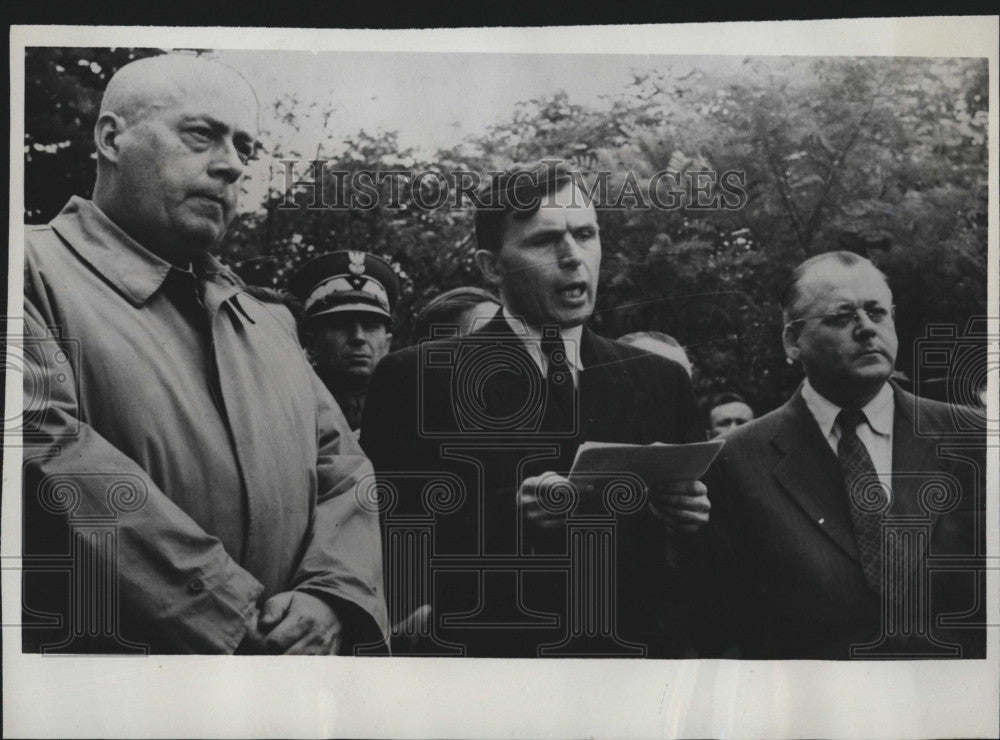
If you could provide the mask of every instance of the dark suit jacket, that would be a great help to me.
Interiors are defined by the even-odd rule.
[[[517,572],[517,586],[495,584],[502,575],[435,571],[432,601],[437,633],[465,646],[470,655],[535,655],[538,645],[556,642],[566,633],[566,574],[555,569],[547,573],[537,570],[538,556],[566,553],[566,532],[542,535],[524,526],[514,501],[521,480],[548,470],[566,474],[582,441],[638,443],[695,441],[705,438],[689,380],[679,364],[600,337],[585,328],[581,348],[582,369],[574,412],[564,416],[559,429],[544,426],[544,379],[520,340],[499,313],[485,327],[465,339],[438,339],[388,355],[378,366],[367,399],[361,439],[381,481],[390,483],[399,495],[389,518],[426,512],[420,497],[429,475],[454,476],[466,490],[461,504],[437,515],[434,551],[436,555],[512,556],[511,572]],[[645,506],[635,513],[617,516],[617,596],[610,597],[617,609],[622,637],[647,644],[651,655],[677,651],[682,638],[666,613],[663,591],[670,588],[671,571],[666,566],[666,534]],[[495,623],[493,628],[446,628],[446,615],[479,609]],[[532,624],[531,612],[555,614],[547,628]],[[588,499],[579,511],[596,506]]]
[[[851,658],[851,646],[880,641],[887,634],[897,633],[881,647],[913,656],[926,641],[912,635],[915,625],[885,620],[881,596],[867,585],[860,565],[839,463],[802,398],[800,389],[783,407],[732,432],[706,480],[713,505],[711,524],[703,531],[716,567],[710,582],[715,607],[703,622],[713,627],[714,648],[738,646],[743,658]],[[892,521],[901,526],[928,526],[929,541],[916,540],[918,557],[914,567],[930,567],[930,597],[926,604],[904,610],[914,618],[931,618],[928,629],[934,641],[959,646],[963,657],[982,657],[986,646],[983,627],[947,628],[936,622],[946,614],[968,613],[965,624],[982,623],[986,613],[983,605],[985,436],[952,436],[955,446],[947,447],[948,435],[956,433],[953,406],[917,398],[894,385]],[[952,494],[924,509],[921,488],[924,496],[947,490]],[[947,655],[950,651],[931,645],[925,657]],[[945,514],[933,510],[951,507]]]

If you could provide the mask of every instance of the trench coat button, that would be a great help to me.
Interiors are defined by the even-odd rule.
[[[205,588],[205,585],[202,579],[198,578],[194,578],[189,582],[188,586],[188,590],[192,593],[197,594],[203,592]]]

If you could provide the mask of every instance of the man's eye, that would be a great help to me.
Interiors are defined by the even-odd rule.
[[[853,322],[856,313],[852,311],[850,312],[838,312],[829,316],[830,321],[834,326],[841,327],[845,327]]]
[[[199,142],[208,142],[211,137],[211,132],[209,129],[202,127],[187,129],[188,136]]]
[[[879,322],[885,319],[888,314],[888,309],[878,306],[865,308],[865,311],[870,319],[874,322]]]

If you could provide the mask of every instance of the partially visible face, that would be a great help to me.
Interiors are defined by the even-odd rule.
[[[872,322],[863,312],[846,327],[834,327],[827,319],[810,318],[787,329],[784,336],[786,351],[792,359],[801,361],[804,371],[817,391],[835,402],[840,398],[867,395],[878,390],[890,377],[895,364],[898,342],[891,314],[879,323]],[[843,311],[862,306],[890,310],[893,296],[879,271],[867,264],[848,266],[833,262],[819,263],[805,276],[800,286],[802,297],[793,319],[811,317]]]
[[[505,305],[511,314],[536,327],[555,324],[565,329],[584,323],[594,310],[601,257],[601,247],[596,212],[592,205],[584,205],[587,201],[574,183],[568,183],[552,196],[546,196],[537,212],[526,219],[508,218],[503,245],[494,258]]]
[[[710,434],[713,438],[730,431],[754,419],[754,412],[746,403],[736,401],[719,405],[710,410]]]
[[[491,301],[484,301],[464,311],[459,317],[458,322],[459,336],[466,336],[482,326],[491,319],[492,319],[499,309],[498,305]]]
[[[133,122],[129,122],[118,139],[121,149],[117,168],[119,198],[126,200],[118,209],[127,214],[129,229],[142,242],[166,245],[171,251],[189,251],[191,255],[206,252],[218,243],[235,216],[241,181],[247,160],[253,154],[257,133],[256,101],[246,83],[234,76],[221,71],[198,81],[181,79],[167,91],[161,92],[155,106]]]
[[[369,379],[379,361],[387,354],[391,341],[391,335],[388,331],[385,319],[376,314],[365,312],[343,312],[328,315],[315,320],[310,326],[312,355],[320,377],[345,377],[361,380]]]

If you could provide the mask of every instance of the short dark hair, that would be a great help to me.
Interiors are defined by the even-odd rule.
[[[710,394],[701,398],[699,404],[706,430],[711,428],[711,411],[716,408],[722,405],[732,403],[742,403],[747,405],[756,416],[756,411],[751,403],[743,396],[737,392],[727,391],[723,391]]]
[[[805,276],[813,267],[824,262],[833,261],[847,267],[851,267],[861,264],[867,264],[877,271],[888,284],[888,277],[868,259],[853,252],[842,250],[837,250],[816,255],[804,261],[794,268],[782,291],[780,301],[784,319],[786,323],[792,316],[794,308],[801,298],[801,283]]]
[[[701,404],[706,414],[716,407],[730,403],[743,403],[752,408],[751,404],[747,400],[747,399],[738,393],[728,391],[722,392],[714,393],[704,398]]]
[[[462,313],[482,303],[491,302],[499,307],[502,303],[493,293],[481,288],[468,286],[451,289],[435,297],[422,308],[414,322],[411,337],[413,343],[429,338],[435,325],[457,324]]]
[[[565,162],[555,159],[547,159],[530,165],[518,165],[494,175],[478,194],[478,201],[475,213],[475,234],[479,248],[498,253],[502,247],[509,218],[526,219],[538,212],[543,199],[574,181],[574,175]]]

